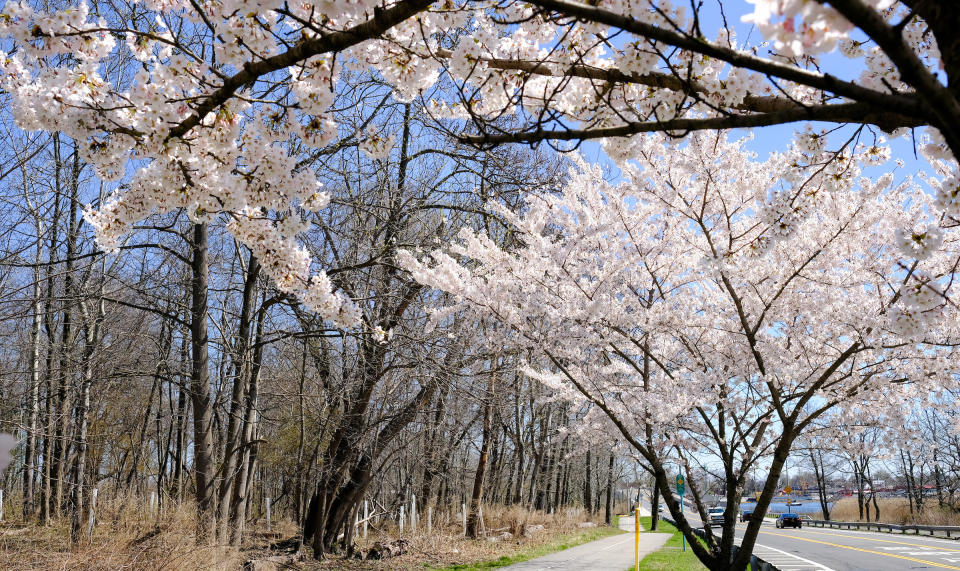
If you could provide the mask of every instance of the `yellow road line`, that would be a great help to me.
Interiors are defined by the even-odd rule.
[[[882,552],[822,541],[766,531],[761,531],[761,533],[810,542],[868,553],[878,555],[905,560],[931,565],[942,568],[960,571],[960,567],[948,565],[932,561],[919,559],[891,553]]]
[[[870,541],[899,544],[925,548],[956,552],[960,551],[957,547],[952,548],[942,547],[926,544],[911,543],[907,542],[869,537],[863,534],[858,534],[854,536],[841,533],[833,533],[822,531],[809,530],[803,534],[811,533],[823,535],[827,535],[837,537],[854,537]]]

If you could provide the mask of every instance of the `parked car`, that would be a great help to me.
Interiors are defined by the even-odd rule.
[[[776,528],[781,528],[790,527],[801,528],[802,526],[802,520],[798,514],[788,513],[781,513],[778,517],[775,523]]]
[[[723,524],[725,520],[724,512],[724,508],[720,507],[708,508],[708,516],[711,524]]]
[[[742,522],[746,522],[750,520],[753,514],[753,510],[745,510],[741,513],[740,520]]]

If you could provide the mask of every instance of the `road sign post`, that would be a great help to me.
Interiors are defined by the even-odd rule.
[[[677,493],[680,497],[680,508],[681,515],[683,512],[684,504],[683,497],[685,493],[685,480],[683,474],[678,474],[676,478],[676,487]],[[681,532],[682,546],[682,552],[683,550],[685,553],[686,547],[685,537]]]
[[[639,571],[639,536],[640,518],[639,514],[640,508],[640,504],[639,499],[637,505],[635,509],[635,571]]]

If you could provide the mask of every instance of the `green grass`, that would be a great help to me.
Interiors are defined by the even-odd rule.
[[[706,569],[688,546],[686,552],[682,551],[682,535],[672,524],[660,519],[657,532],[672,534],[662,548],[644,557],[640,562],[639,569],[643,571],[700,571]],[[650,530],[651,517],[640,517],[641,524],[645,530]],[[629,571],[634,571],[632,566]]]
[[[600,526],[562,535],[548,543],[520,551],[510,556],[504,556],[495,560],[468,564],[459,564],[448,567],[433,569],[441,569],[445,571],[478,571],[498,568],[546,555],[606,537],[619,534],[624,532],[614,527]]]

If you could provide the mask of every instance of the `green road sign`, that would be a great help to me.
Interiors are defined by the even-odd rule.
[[[676,478],[676,487],[678,495],[683,496],[685,493],[685,480],[683,476],[678,474]]]

